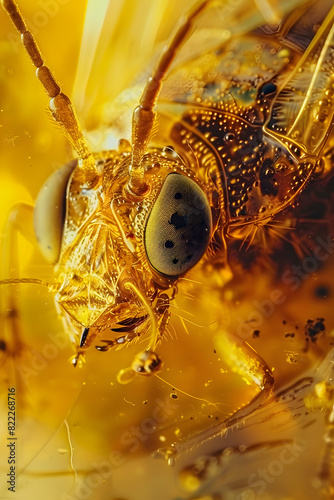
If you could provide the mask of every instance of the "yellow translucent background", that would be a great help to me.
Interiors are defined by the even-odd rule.
[[[292,500],[320,497],[320,489],[311,490],[305,478],[315,476],[323,451],[327,412],[314,411],[312,418],[305,417],[306,381],[297,394],[290,390],[287,397],[272,403],[242,429],[192,452],[169,467],[164,459],[152,459],[150,453],[221,420],[254,397],[257,389],[248,385],[223,362],[224,333],[237,333],[240,322],[248,318],[257,303],[267,300],[273,289],[279,288],[286,298],[260,326],[267,335],[247,339],[274,370],[277,392],[307,377],[315,377],[314,370],[320,365],[317,382],[330,379],[330,340],[324,341],[303,358],[302,345],[283,335],[298,325],[302,330],[308,318],[325,317],[329,337],[333,328],[333,308],[330,300],[315,299],[314,289],[319,284],[331,287],[334,260],[329,257],[324,268],[314,273],[294,293],[287,284],[277,283],[269,269],[264,276],[257,268],[237,275],[230,285],[223,287],[225,277],[215,281],[199,269],[190,274],[193,284],[181,283],[168,336],[158,348],[165,365],[160,378],[138,378],[131,384],[122,387],[115,379],[119,370],[129,365],[139,346],[108,353],[89,352],[85,366],[76,370],[67,362],[73,351],[55,311],[52,295],[46,289],[32,285],[14,286],[19,303],[21,332],[26,346],[13,365],[2,352],[1,363],[4,400],[7,384],[17,387],[18,457],[17,499],[74,499],[115,500],[221,498],[250,500],[258,497],[257,488],[249,488],[249,476],[279,458],[282,447],[298,438],[299,446],[294,462],[270,482],[259,498]],[[192,1],[113,1],[110,13],[110,38],[102,56],[99,49],[91,66],[77,70],[85,13],[85,2],[76,0],[46,2],[21,0],[20,7],[29,21],[47,62],[65,92],[73,97],[83,124],[93,129],[105,118],[105,104],[128,86],[140,70],[145,71],[156,50],[169,35],[178,18]],[[72,157],[69,146],[47,112],[47,100],[13,28],[4,12],[0,11],[0,161],[1,223],[3,228],[10,205],[22,201],[33,203],[42,184],[52,172]],[[19,242],[20,276],[52,280],[52,271],[34,247],[21,238]],[[205,453],[209,455],[223,448],[230,450],[221,461],[216,460],[206,479],[183,469]],[[6,443],[0,441],[1,481],[7,472]],[[8,288],[1,287],[5,313],[7,309]],[[2,482],[0,498],[13,498]],[[1,414],[1,432],[7,425],[5,405]],[[3,332],[8,332],[9,322],[2,316]],[[10,277],[11,270],[3,269],[3,277]],[[324,498],[330,498],[329,489],[324,488]],[[95,2],[96,14],[103,3]],[[134,426],[141,433],[134,439]]]

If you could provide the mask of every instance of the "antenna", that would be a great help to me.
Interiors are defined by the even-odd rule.
[[[134,193],[139,195],[146,190],[146,186],[144,178],[144,167],[141,161],[143,156],[152,137],[157,114],[154,109],[165,77],[180,48],[192,29],[195,20],[202,11],[206,9],[211,0],[204,0],[199,3],[184,19],[173,37],[169,45],[165,47],[151,76],[148,80],[143,91],[139,104],[134,110],[132,118],[132,154],[131,163],[129,171],[130,178],[129,183],[129,189]]]
[[[49,107],[53,117],[57,123],[59,123],[75,151],[77,152],[79,159],[78,165],[82,172],[85,182],[91,187],[95,187],[98,182],[98,175],[95,166],[95,161],[93,156],[90,152],[76,116],[75,110],[69,97],[62,93],[60,87],[49,69],[45,64],[41,53],[32,33],[27,29],[27,25],[14,0],[1,0],[1,4],[9,16],[15,27],[21,36],[21,41],[32,62],[37,69],[36,74],[50,100]]]

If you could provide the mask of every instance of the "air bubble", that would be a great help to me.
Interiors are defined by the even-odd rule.
[[[226,133],[224,137],[224,141],[228,142],[232,142],[235,138],[235,135],[233,133],[229,132],[227,133]]]

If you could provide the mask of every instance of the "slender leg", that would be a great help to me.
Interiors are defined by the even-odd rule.
[[[19,357],[24,349],[22,326],[19,316],[17,286],[13,285],[9,285],[5,287],[1,287],[2,295],[2,313],[0,317],[1,326],[0,331],[0,366],[6,365],[6,369],[2,371],[9,377],[15,377],[15,366],[9,361]],[[5,231],[4,245],[2,255],[2,275],[11,280],[19,280],[20,272],[19,267],[18,234],[20,233],[33,243],[34,239],[33,224],[33,206],[22,203],[16,205],[11,209]]]
[[[224,335],[221,339],[219,352],[232,370],[237,373],[249,383],[255,383],[259,390],[256,396],[248,403],[223,421],[195,435],[191,438],[182,442],[174,443],[163,452],[171,466],[177,458],[184,453],[188,452],[210,440],[223,435],[230,428],[239,422],[257,409],[263,406],[273,392],[274,382],[274,378],[270,369],[263,359],[245,342],[240,339],[224,333]]]

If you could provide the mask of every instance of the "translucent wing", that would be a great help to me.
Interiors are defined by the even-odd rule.
[[[290,76],[288,82],[283,88],[275,101],[271,121],[268,128],[274,136],[281,137],[295,141],[310,155],[319,155],[332,123],[334,113],[333,100],[333,71],[334,67],[333,56],[334,32],[334,8],[332,8]],[[293,106],[285,105],[290,101],[295,101]]]
[[[117,95],[130,86],[139,73],[144,74],[144,80],[148,76],[153,55],[157,52],[157,47],[165,42],[179,17],[193,3],[188,0],[181,0],[177,3],[164,0],[158,2],[129,0],[118,0],[114,1],[102,0],[88,0],[79,59],[73,93],[74,102],[90,130],[101,123],[101,118],[109,121],[107,116],[110,104]],[[138,100],[138,94],[134,94],[134,100]]]
[[[252,69],[244,63],[241,72],[236,67],[236,61],[232,62],[233,57],[228,43],[238,46],[239,38],[248,33],[255,32],[260,25],[259,35],[271,29],[274,37],[276,31],[280,37],[285,36],[285,28],[282,28],[282,21],[290,11],[299,7],[302,11],[306,8],[304,0],[296,0],[292,2],[251,2],[246,13],[242,1],[231,6],[227,1],[212,1],[196,23],[192,34],[180,49],[164,82],[159,102],[164,104],[160,108],[176,118],[182,114],[182,109],[172,105],[173,101],[179,103],[184,99],[188,104],[195,101],[198,96],[198,90],[214,81],[214,71],[225,73],[226,91],[238,72],[239,81],[256,80],[256,70],[260,71],[260,75],[265,79],[258,67]],[[112,49],[115,44],[104,45],[98,60],[108,61],[99,68],[110,68],[109,77],[103,78],[103,84],[106,90],[98,91],[100,102],[104,104],[96,107],[102,112],[102,119],[108,128],[103,137],[100,135],[98,139],[105,147],[114,147],[115,143],[114,136],[130,138],[130,126],[132,112],[139,99],[147,78],[154,67],[154,62],[162,46],[162,41],[167,42],[172,28],[168,31],[160,29],[156,35],[152,33],[150,50],[140,51],[140,63],[147,62],[141,67],[136,65],[137,60],[129,67],[124,58],[118,62],[119,66],[125,65],[122,71],[114,70],[117,75],[116,83],[112,77],[112,63],[115,53]],[[310,30],[300,25],[293,35],[299,40],[305,37],[304,44],[310,41]],[[277,61],[273,63],[274,58],[268,50],[267,59],[263,62],[269,69],[271,64],[276,64],[275,70],[278,75],[282,67]],[[317,7],[319,20],[324,18],[323,12],[330,8],[328,0],[324,0],[321,7]],[[126,50],[133,50],[128,41],[123,42],[122,33],[118,33],[117,42]],[[164,26],[169,27],[165,20],[175,19],[167,9],[163,12]],[[118,82],[125,78],[127,91],[119,93],[122,88],[121,84],[115,92]],[[131,9],[130,5],[124,18],[124,25],[129,22]],[[162,136],[166,136],[165,123],[161,128]],[[272,70],[270,68],[265,78],[269,79]],[[143,33],[139,29],[138,45]],[[102,69],[103,74],[108,74],[108,70]],[[239,49],[239,58],[244,57]],[[225,46],[227,56],[223,54]],[[188,1],[187,7],[193,3]],[[178,24],[176,16],[174,24]],[[163,3],[158,7],[163,9]],[[140,19],[137,15],[136,22]],[[254,61],[249,61],[252,66]],[[187,94],[183,97],[185,90]]]

